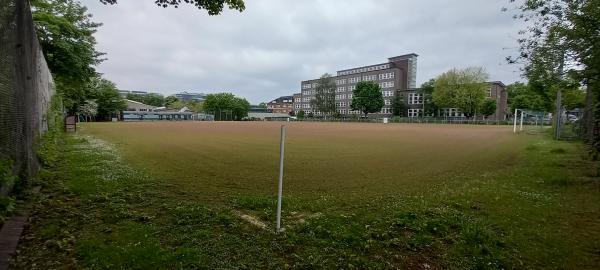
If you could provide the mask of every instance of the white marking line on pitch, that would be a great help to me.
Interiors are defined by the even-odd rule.
[[[267,230],[268,229],[268,225],[261,221],[257,218],[253,216],[245,214],[235,211],[234,213],[240,217],[242,219],[259,228]]]

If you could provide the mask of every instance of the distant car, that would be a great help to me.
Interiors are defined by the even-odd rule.
[[[568,116],[567,114],[567,120],[570,122],[575,122],[579,120],[579,118],[577,116],[569,114]]]

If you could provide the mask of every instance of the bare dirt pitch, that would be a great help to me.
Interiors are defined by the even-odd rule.
[[[288,128],[286,146],[284,189],[286,194],[305,198],[325,196],[342,196],[346,199],[419,191],[433,185],[442,184],[459,176],[473,172],[480,173],[489,170],[497,170],[513,162],[524,140],[514,135],[510,127],[504,126],[430,125],[402,124],[279,122],[136,122],[132,123],[96,123],[82,126],[83,131],[116,144],[127,161],[155,177],[174,184],[210,200],[243,194],[270,195],[275,192],[278,169],[279,128],[284,123]]]

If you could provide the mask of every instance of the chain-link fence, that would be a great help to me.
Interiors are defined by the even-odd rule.
[[[37,171],[39,164],[35,150],[36,144],[43,133],[48,127],[48,122],[45,116],[52,96],[54,92],[52,79],[35,34],[30,7],[27,0],[0,0],[0,160],[6,169],[12,167],[12,173],[22,179],[28,179]],[[0,195],[6,195],[11,189],[13,184],[6,181],[0,181]]]

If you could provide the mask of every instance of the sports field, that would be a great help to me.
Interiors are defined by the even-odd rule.
[[[80,124],[78,134],[65,136],[65,147],[42,174],[40,181],[46,193],[36,207],[31,227],[26,233],[15,263],[16,268],[172,269],[291,268],[303,269],[374,268],[433,269],[597,269],[600,258],[600,199],[597,163],[586,160],[583,146],[576,142],[554,142],[546,135],[513,134],[511,126],[441,125],[354,123],[252,122],[136,122]],[[279,133],[281,124],[287,125],[284,186],[283,224],[286,232],[274,233],[276,195],[279,155]]]
[[[480,175],[482,171],[502,170],[507,164],[514,163],[525,141],[513,134],[510,127],[500,126],[401,125],[328,123],[226,122],[157,122],[147,123],[102,123],[82,127],[84,132],[116,144],[126,160],[157,178],[193,191],[200,199],[212,200],[229,199],[238,195],[273,195],[276,190],[276,182],[278,175],[280,126],[286,123],[287,129],[285,164],[285,194],[309,199],[322,196],[342,197],[346,200],[357,198],[364,200],[366,196],[393,196],[409,192],[422,191],[435,186],[446,184],[470,172]]]

